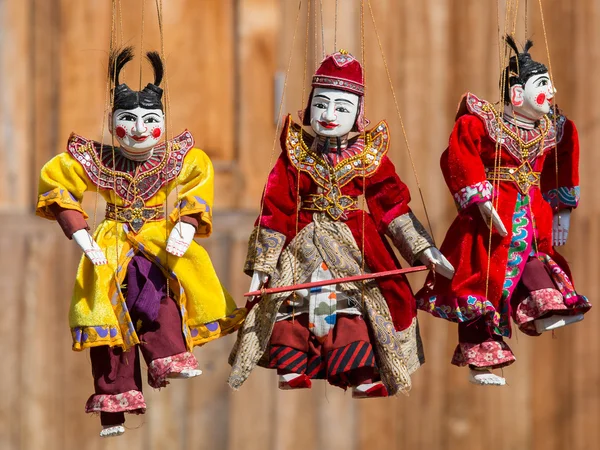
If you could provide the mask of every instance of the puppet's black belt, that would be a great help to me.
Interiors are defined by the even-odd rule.
[[[128,223],[136,233],[141,229],[145,222],[152,221],[159,221],[165,219],[164,204],[146,207],[141,201],[135,201],[134,203],[128,206],[121,206],[110,203],[107,203],[105,217],[108,219],[123,223]]]

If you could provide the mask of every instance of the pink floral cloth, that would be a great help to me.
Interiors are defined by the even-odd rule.
[[[112,395],[100,394],[102,395],[95,394],[90,397],[87,402],[85,408],[86,413],[107,412],[113,413],[124,412],[132,414],[144,414],[146,409],[145,401],[142,392],[135,390],[131,390],[123,393]]]
[[[521,331],[527,334],[536,336],[540,334],[536,330],[533,321],[550,312],[558,312],[568,309],[564,302],[563,295],[557,290],[552,288],[547,288],[534,291],[522,302],[518,306],[515,313],[515,320]]]
[[[454,199],[457,205],[460,210],[464,209],[474,204],[481,203],[492,200],[492,185],[487,181],[479,182],[469,186],[464,187],[454,194]]]
[[[503,341],[496,341],[490,340],[479,344],[465,343],[461,343],[457,346],[451,363],[458,366],[472,365],[476,367],[487,368],[499,368],[512,364],[516,359],[508,345]]]
[[[167,376],[172,373],[179,373],[186,369],[195,369],[198,365],[197,360],[193,354],[189,352],[186,352],[163,358],[155,359],[148,365],[148,384],[154,388],[159,388],[166,387],[169,383]]]

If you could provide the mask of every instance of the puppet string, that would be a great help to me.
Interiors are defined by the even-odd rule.
[[[541,21],[545,44],[548,62],[548,69],[552,88],[554,91],[554,79],[552,69],[551,60],[548,41],[543,11],[543,8],[541,0],[538,0],[539,4]],[[557,148],[556,141],[556,136],[554,139],[554,148],[553,148],[555,164],[555,177],[556,187],[558,190],[559,182],[558,154]],[[556,131],[556,122],[558,114],[557,108],[555,107],[555,111],[553,115],[553,122],[554,128]],[[560,216],[558,216],[558,224],[560,227]],[[556,105],[556,101],[554,101],[555,106]]]
[[[142,91],[142,81],[143,67],[142,60],[144,40],[145,18],[145,0],[142,0],[141,15],[141,26],[140,49],[140,53],[139,76],[139,90]],[[164,60],[163,63],[164,66]]]
[[[360,13],[360,24],[361,46],[361,57],[363,65],[363,83],[364,87],[363,98],[363,114],[361,120],[362,120],[363,138],[366,150],[368,145],[367,139],[366,120],[367,111],[366,106],[367,91],[366,86],[366,76],[367,72],[366,67],[365,36],[364,0],[361,0]],[[366,165],[363,159],[362,184],[362,225],[361,248],[361,274],[365,274],[365,246],[366,210]],[[364,280],[361,284],[361,304],[364,309],[365,284]]]
[[[305,44],[305,52],[303,74],[303,88],[302,92],[301,105],[305,105],[305,100],[307,80],[308,49],[309,45],[310,12],[311,8],[311,3],[310,0],[307,3],[307,18]],[[296,169],[297,178],[296,181],[296,200],[295,223],[295,236],[297,236],[299,231],[299,219],[301,203],[300,194],[300,180],[301,172],[299,166]],[[294,246],[294,261],[292,269],[293,281],[293,285],[297,284],[297,265],[298,261],[297,254],[299,245]],[[292,323],[295,321],[295,315],[296,299],[298,294],[295,290],[292,295],[294,299],[292,307]],[[300,140],[303,140],[302,133],[304,128],[300,128]]]
[[[269,158],[269,169],[273,164],[273,158],[281,123],[283,106],[286,91],[294,52],[294,48],[296,39],[302,3],[302,0],[299,0],[298,5],[298,10],[296,16],[293,36],[290,50],[287,65],[284,81],[284,84],[278,108],[277,121],[272,142],[272,146]],[[260,205],[260,209],[255,240],[254,249],[258,248],[258,244],[260,233],[262,219],[264,211],[264,204],[268,186],[267,182],[263,191]]]
[[[400,123],[406,147],[412,167],[413,173],[415,179],[426,218],[433,242],[436,247],[434,234],[428,211],[425,203],[424,196],[409,143],[407,134],[402,117],[398,100],[393,84],[391,74],[383,48],[380,36],[377,27],[375,18],[370,0],[368,0],[368,4],[371,17],[378,44],[388,79],[395,107]]]

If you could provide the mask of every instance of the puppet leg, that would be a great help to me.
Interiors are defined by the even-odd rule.
[[[142,392],[142,385],[139,356],[136,348],[124,353],[121,348],[113,348],[106,346],[100,346],[90,348],[90,355],[94,380],[95,394],[88,399],[86,406],[86,412],[91,413],[99,412],[103,429],[99,436],[105,437],[122,435],[125,430],[123,426],[125,420],[124,413],[144,414],[146,407]]]
[[[140,349],[148,366],[148,382],[151,387],[158,388],[165,387],[168,383],[167,378],[189,378],[197,376],[202,373],[197,367],[198,363],[193,354],[187,350],[182,330],[182,322],[178,307],[174,299],[165,296],[161,299],[158,315],[155,321],[142,327],[138,333],[141,342]]]
[[[515,294],[511,302],[513,317],[521,331],[529,335],[538,336],[544,331],[548,331],[583,320],[583,314],[576,309],[568,308],[562,293],[558,290],[545,265],[536,257],[531,257],[526,264],[519,286],[519,290]]]
[[[330,384],[343,388],[353,386],[353,398],[382,397],[387,396],[387,390],[379,381],[372,344],[367,325],[361,316],[338,314],[336,318],[336,325],[323,344],[323,353],[326,359],[327,371],[327,379]]]
[[[309,343],[311,336],[308,326],[308,318],[306,314],[302,314],[290,319],[283,320],[275,323],[270,342],[270,360],[269,367],[277,369],[279,377],[279,388],[284,390],[310,388],[312,387],[311,378],[323,378],[319,374],[322,364],[320,356]]]
[[[495,334],[489,325],[485,322],[485,318],[481,317],[471,321],[458,324],[459,343],[456,349],[451,363],[458,366],[468,365],[470,369],[469,376],[469,381],[475,384],[486,385],[505,385],[505,379],[492,373],[492,369],[500,368],[508,365],[515,361],[515,357],[507,344],[503,341],[502,337]]]

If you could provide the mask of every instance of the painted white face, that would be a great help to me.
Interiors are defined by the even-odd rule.
[[[551,107],[551,103],[556,91],[547,73],[532,76],[527,81],[525,86],[519,85],[515,85],[511,87],[511,99],[515,112],[533,120],[538,120],[550,112]]]
[[[329,88],[318,88],[314,89],[310,110],[311,119],[310,122],[311,126],[317,135],[328,137],[341,137],[347,135],[353,128],[356,120],[359,107],[359,96],[348,92]]]
[[[112,118],[110,131],[115,137],[121,146],[131,153],[138,153],[143,154],[158,144],[160,141],[164,132],[164,113],[159,109],[148,109],[137,107],[133,109],[116,109],[112,115]]]

